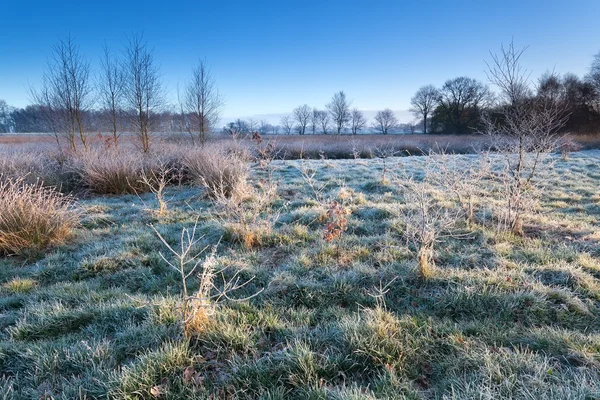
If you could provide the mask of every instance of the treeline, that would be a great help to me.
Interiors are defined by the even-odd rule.
[[[470,133],[482,131],[485,116],[495,115],[506,100],[492,91],[487,84],[466,76],[447,80],[440,88],[429,85],[421,87],[411,99],[411,111],[415,118],[411,123],[400,123],[392,109],[379,110],[371,121],[362,110],[353,106],[344,91],[337,92],[324,107],[318,108],[302,105],[280,119],[278,124],[250,119],[240,119],[218,128],[219,120],[224,104],[212,74],[202,60],[192,70],[188,81],[181,92],[177,89],[177,103],[172,105],[167,102],[160,71],[152,50],[140,35],[135,35],[127,39],[125,46],[116,52],[105,46],[97,70],[92,70],[90,62],[79,50],[73,39],[69,37],[54,46],[39,87],[30,89],[32,104],[24,108],[13,108],[0,99],[0,132],[51,132],[59,143],[66,141],[73,150],[87,146],[87,135],[103,131],[116,143],[123,132],[134,132],[139,138],[145,152],[150,147],[150,135],[154,132],[185,132],[195,141],[203,142],[209,132],[283,134],[436,133]],[[522,95],[531,101],[552,102],[558,105],[566,121],[562,131],[577,133],[597,133],[600,126],[600,52],[594,58],[587,75],[581,78],[573,74],[544,73],[533,85],[523,83],[527,91]]]

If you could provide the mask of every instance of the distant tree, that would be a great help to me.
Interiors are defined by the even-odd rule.
[[[367,121],[363,113],[359,109],[355,108],[351,110],[351,131],[353,135],[355,135],[362,130],[363,130],[367,123]]]
[[[192,78],[186,88],[185,95],[185,109],[190,118],[190,129],[196,133],[199,143],[204,144],[208,133],[216,126],[219,120],[224,101],[218,90],[214,77],[204,61],[199,61],[198,65],[192,70]]]
[[[351,104],[347,99],[346,95],[343,90],[334,95],[330,103],[327,104],[326,107],[330,114],[332,119],[338,135],[342,134],[342,130],[346,128],[351,119],[350,104]]]
[[[319,110],[315,108],[312,109],[310,120],[310,129],[313,135],[315,135],[319,126]]]
[[[150,148],[150,136],[154,129],[155,115],[160,111],[164,104],[164,92],[160,78],[159,69],[155,62],[153,51],[149,49],[142,35],[133,35],[129,40],[124,50],[123,69],[125,82],[124,91],[124,98],[128,108],[134,111],[132,122],[134,132],[138,135],[144,152],[148,152]]]
[[[296,108],[293,112],[294,120],[297,124],[296,126],[297,130],[300,135],[305,135],[307,127],[309,123],[312,113],[311,109],[308,105],[304,105]]]
[[[123,104],[124,85],[123,74],[118,62],[111,53],[110,49],[105,44],[103,48],[103,55],[100,62],[100,73],[98,83],[98,93],[100,106],[104,109],[109,128],[114,140],[115,144],[118,142],[120,127],[120,122],[123,112]]]
[[[20,108],[14,109],[11,114],[11,118],[14,124],[14,131],[22,133],[56,133],[48,123],[52,121],[47,116],[43,106],[38,104],[33,105],[29,105],[22,109]]]
[[[276,135],[278,135],[281,128],[281,126],[277,125],[271,125],[271,134]]]
[[[90,76],[90,64],[80,52],[78,47],[69,35],[67,38],[58,42],[52,49],[52,57],[48,62],[42,80],[42,84],[39,90],[31,89],[32,99],[45,110],[45,116],[56,135],[61,134],[66,137],[72,150],[77,152],[77,144],[76,140],[78,136],[85,149],[88,145],[84,121],[85,116],[92,107],[92,84]]]
[[[262,135],[269,134],[271,131],[272,127],[267,121],[263,120],[262,119],[259,123],[259,125],[258,132]]]
[[[259,121],[256,120],[252,118],[250,118],[245,122],[247,127],[245,130],[245,132],[253,133],[254,132],[258,130],[259,125]]]
[[[294,126],[294,122],[291,116],[287,115],[282,117],[280,121],[282,128],[286,134],[290,135],[292,130]]]
[[[546,72],[538,79],[537,92],[537,96],[543,99],[550,101],[563,101],[565,97],[564,87],[559,75],[553,72]]]
[[[398,122],[396,117],[394,113],[391,109],[387,109],[378,112],[375,117],[376,124],[373,127],[383,134],[388,134],[390,130],[396,126]]]
[[[420,88],[412,98],[411,103],[412,107],[410,111],[418,118],[422,118],[423,122],[423,133],[427,134],[427,121],[429,116],[432,112],[439,98],[439,92],[433,85],[428,85]]]
[[[233,135],[231,136],[238,134],[238,131],[235,122],[230,122],[224,127],[223,128],[223,132],[229,135]]]
[[[329,114],[327,111],[321,110],[317,110],[312,112],[315,116],[316,121],[316,125],[318,125],[320,129],[322,134],[327,134],[328,132],[330,121]]]
[[[569,115],[569,119],[564,130],[576,132],[590,132],[597,131],[600,124],[599,92],[597,92],[592,83],[586,80],[582,80],[574,74],[565,74],[562,79],[562,84],[564,88],[564,99]]]
[[[447,81],[439,91],[438,105],[434,111],[434,118],[438,124],[442,125],[444,131],[448,133],[465,133],[477,130],[480,123],[481,112],[492,103],[493,97],[488,87],[482,83],[474,79],[466,77],[459,77]]]
[[[13,111],[12,107],[8,106],[5,100],[0,100],[0,133],[8,133],[13,131],[14,127],[13,115]]]
[[[236,118],[235,124],[236,128],[239,133],[251,133],[256,126],[256,122],[253,119],[243,120],[238,118],[237,120]]]
[[[596,93],[596,107],[600,109],[600,51],[594,57],[588,74],[585,79],[594,89]]]

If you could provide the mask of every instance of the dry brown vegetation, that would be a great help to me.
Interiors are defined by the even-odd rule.
[[[50,246],[60,244],[70,237],[78,222],[78,214],[73,208],[73,200],[57,192],[53,189],[45,187],[40,183],[26,183],[20,179],[0,180],[0,253],[9,254],[19,254],[25,251],[40,251]]]

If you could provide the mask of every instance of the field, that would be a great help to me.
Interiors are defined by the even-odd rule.
[[[491,144],[490,138],[484,135],[472,134],[453,135],[449,134],[438,134],[382,135],[378,134],[358,135],[320,135],[263,135],[264,139],[273,143],[278,149],[277,157],[287,159],[310,158],[318,159],[324,157],[331,159],[362,158],[372,158],[377,157],[382,153],[401,156],[426,154],[432,150],[437,152],[441,151],[460,154],[468,154],[487,149]],[[0,136],[0,151],[5,150],[29,148],[36,149],[42,146],[50,147],[55,146],[55,140],[53,136],[48,134],[5,134]],[[594,134],[571,134],[567,136],[581,149],[600,149],[600,135]],[[164,143],[177,143],[187,140],[188,135],[184,133],[178,134],[157,134],[155,140]],[[231,138],[218,135],[212,138],[213,142],[231,143]],[[138,139],[133,135],[124,135],[123,140],[135,146]],[[89,140],[93,143],[102,143],[102,139],[92,135]],[[104,133],[105,138],[110,137]]]
[[[243,399],[417,399],[454,398],[585,399],[600,398],[600,150],[572,153],[567,161],[554,154],[540,167],[538,203],[524,220],[524,237],[498,230],[495,218],[503,199],[497,182],[484,182],[484,194],[476,196],[476,215],[473,224],[457,223],[456,234],[440,237],[435,246],[433,274],[426,279],[418,274],[416,248],[406,235],[405,212],[410,209],[403,184],[408,177],[422,180],[430,159],[424,156],[337,160],[277,160],[266,163],[249,162],[248,190],[239,204],[208,197],[205,188],[181,181],[165,188],[166,209],[159,212],[155,193],[115,195],[78,194],[80,221],[70,239],[47,249],[0,257],[0,399],[145,399],[220,398]],[[223,289],[223,281],[239,288],[198,308],[192,323],[182,325],[182,276],[166,262],[178,263],[167,244],[180,253],[183,228],[195,233],[194,255],[199,250],[200,271],[212,267],[214,288]],[[480,161],[476,155],[448,156],[465,168],[477,168]],[[192,273],[186,284],[190,293],[198,291],[200,282]],[[492,164],[503,160],[492,154]]]

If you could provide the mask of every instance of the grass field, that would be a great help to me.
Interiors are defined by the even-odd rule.
[[[416,251],[403,234],[403,211],[410,206],[394,176],[423,176],[428,157],[404,157],[385,160],[390,178],[383,180],[381,159],[351,160],[272,161],[272,176],[255,164],[250,165],[251,196],[233,210],[206,197],[202,188],[175,185],[166,189],[167,211],[159,216],[154,195],[88,196],[77,200],[82,220],[70,241],[46,251],[0,258],[0,399],[147,399],[220,398],[243,399],[420,399],[449,398],[600,399],[600,151],[575,152],[567,162],[554,155],[554,163],[542,169],[539,207],[525,219],[525,238],[497,231],[493,222],[496,203],[502,201],[493,185],[486,188],[490,196],[477,200],[477,221],[460,237],[444,237],[436,244],[434,276],[425,280],[416,275]],[[198,242],[194,249],[216,246],[213,262],[226,281],[236,276],[248,283],[230,295],[234,299],[257,295],[246,301],[224,300],[207,308],[206,317],[191,333],[183,334],[179,313],[181,278],[161,257],[173,258],[154,230],[177,250],[182,229],[196,226]],[[327,206],[334,200],[348,209],[347,228],[339,242],[322,239],[329,220]],[[476,156],[455,156],[466,166],[477,164]],[[189,279],[190,291],[198,289],[197,279]],[[310,185],[301,172],[315,173]]]
[[[487,149],[493,143],[488,136],[477,134],[429,134],[383,135],[379,134],[357,135],[297,135],[263,135],[264,139],[270,141],[278,149],[277,157],[287,159],[311,158],[318,159],[323,157],[331,159],[366,158],[378,157],[382,153],[386,153],[399,156],[426,154],[430,151],[444,151],[449,153],[470,154]],[[0,138],[0,150],[31,149],[35,150],[41,147],[54,147],[56,143],[55,138],[49,134],[2,134]],[[566,136],[578,145],[579,149],[600,149],[600,134],[571,134]],[[186,141],[189,136],[185,133],[179,134],[154,134],[155,143],[175,143]],[[231,138],[215,134],[211,139],[212,142],[226,144],[231,142]],[[136,147],[138,141],[136,136],[125,134],[121,140]],[[90,135],[89,141],[94,144],[104,141],[96,135]],[[241,138],[240,143],[244,145],[252,142],[247,138]]]

